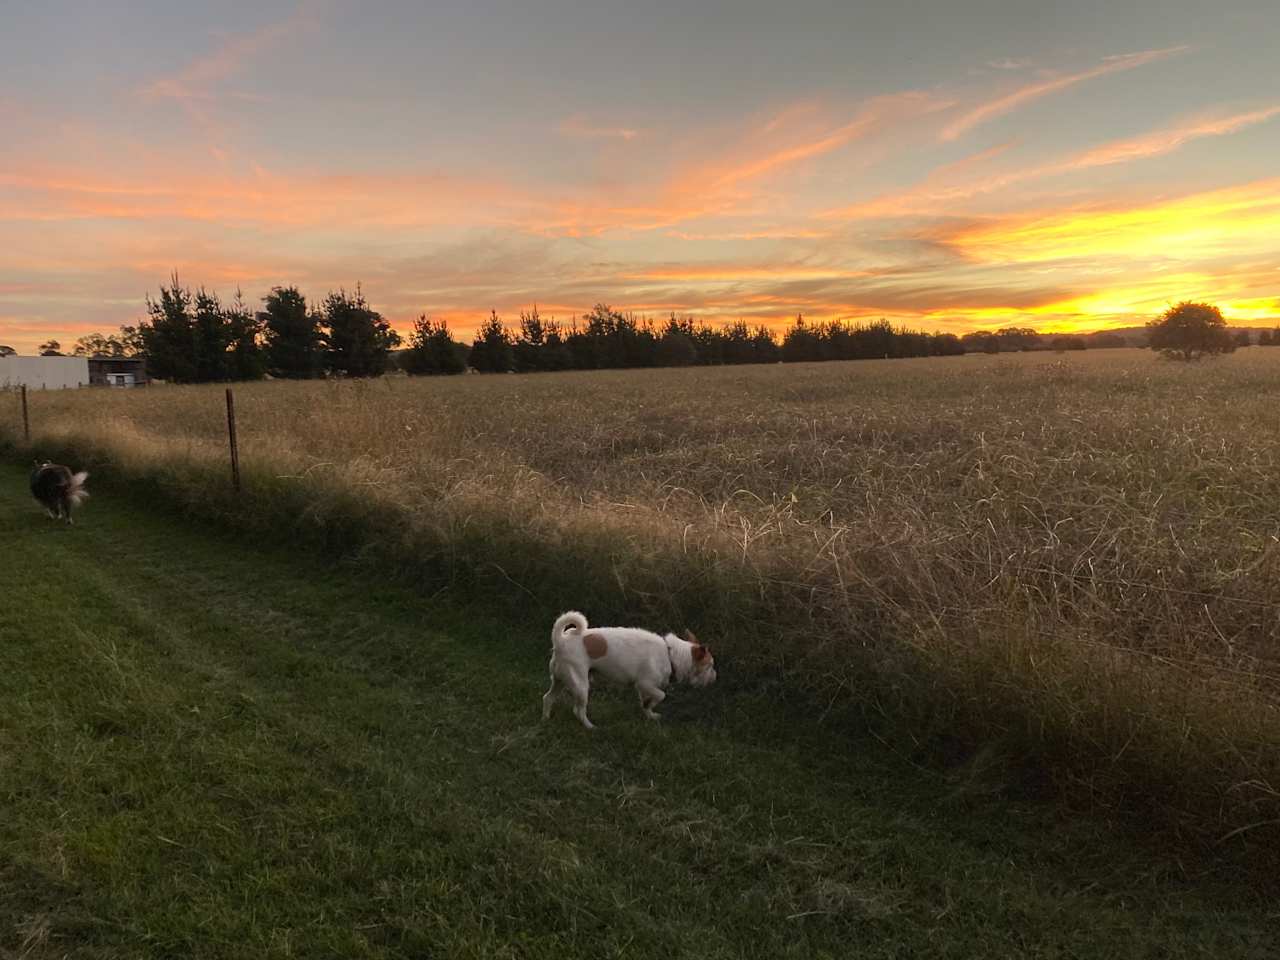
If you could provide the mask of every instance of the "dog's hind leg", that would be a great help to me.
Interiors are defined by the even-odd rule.
[[[542,718],[544,721],[550,718],[556,697],[559,692],[560,686],[559,679],[555,671],[555,664],[553,659],[550,669],[550,685],[547,691],[542,698]]]
[[[586,711],[588,701],[589,689],[588,679],[571,674],[565,680],[565,685],[569,688],[574,700],[573,713],[588,730],[595,728],[588,718]]]
[[[665,699],[666,694],[660,687],[637,684],[636,688],[642,709],[646,716],[652,720],[660,720],[661,716],[653,709]]]

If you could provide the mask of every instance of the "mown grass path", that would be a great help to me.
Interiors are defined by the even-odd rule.
[[[547,725],[538,720],[550,626],[502,621],[372,580],[367,572],[186,526],[170,516],[99,494],[71,529],[48,522],[25,492],[25,471],[0,468],[0,957],[10,957],[890,957],[1273,957],[1280,920],[1274,901],[1243,888],[1181,874],[1149,843],[1053,807],[988,798],[903,762],[872,741],[835,733],[756,691],[735,688],[731,664],[709,696],[681,692],[668,701],[661,726],[644,722],[630,694],[601,695],[594,703],[595,733],[580,730],[565,710]]]

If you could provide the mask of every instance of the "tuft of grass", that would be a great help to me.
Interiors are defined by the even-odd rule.
[[[568,606],[590,609],[593,619],[695,627],[739,675],[803,698],[827,717],[852,716],[920,756],[994,757],[1035,790],[1132,810],[1202,847],[1275,856],[1280,805],[1280,703],[1276,655],[1280,616],[1273,589],[1280,572],[1280,437],[1266,428],[1276,399],[1276,357],[1248,350],[1211,365],[1170,366],[1141,350],[1049,358],[1042,354],[687,371],[617,372],[426,381],[270,383],[236,387],[246,495],[229,495],[220,387],[36,395],[32,404],[37,450],[72,456],[103,482],[260,535],[309,543],[434,590],[447,589],[543,619]]]
[[[0,469],[0,530],[7,552],[0,580],[0,954],[24,957],[585,957],[1268,957],[1276,917],[1270,899],[1232,880],[1182,873],[1162,853],[1097,819],[1069,817],[1058,807],[984,797],[986,772],[948,778],[904,764],[867,737],[832,751],[829,735],[787,704],[733,682],[672,696],[662,725],[644,722],[629,695],[600,688],[591,707],[600,729],[588,735],[566,714],[539,722],[550,624],[490,614],[297,551],[192,528],[142,505],[103,495],[72,529],[49,523],[25,497],[20,470]]]

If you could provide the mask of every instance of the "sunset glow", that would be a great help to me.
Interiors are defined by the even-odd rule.
[[[402,331],[420,314],[445,318],[464,339],[491,310],[513,322],[522,308],[567,320],[601,302],[661,319],[668,313],[782,326],[800,312],[814,319],[876,319],[956,333],[1013,324],[1063,331],[1136,326],[1183,297],[1217,303],[1233,324],[1280,325],[1280,79],[1272,50],[1280,18],[1271,2],[1241,0],[1210,11],[1189,1],[1043,5],[1053,16],[1030,16],[1021,0],[967,7],[938,0],[907,8],[702,3],[663,10],[551,0],[513,8],[482,2],[448,10],[390,1],[375,16],[322,0],[291,4],[131,6],[124,12],[81,3],[8,11],[0,56],[0,341],[22,350],[132,323],[174,269],[186,283],[258,299],[273,285],[297,284],[311,299],[356,283]]]

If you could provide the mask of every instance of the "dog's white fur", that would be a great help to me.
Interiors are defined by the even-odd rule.
[[[551,684],[543,699],[543,720],[550,717],[557,693],[564,688],[574,700],[573,712],[588,730],[594,727],[586,713],[589,691],[589,677],[593,671],[613,680],[633,685],[638,694],[642,710],[649,719],[661,719],[653,708],[665,699],[665,687],[681,681],[700,687],[713,683],[717,677],[711,652],[687,632],[688,641],[669,633],[664,636],[642,629],[620,627],[590,628],[584,614],[570,610],[557,618],[552,630],[552,649],[549,667]]]

